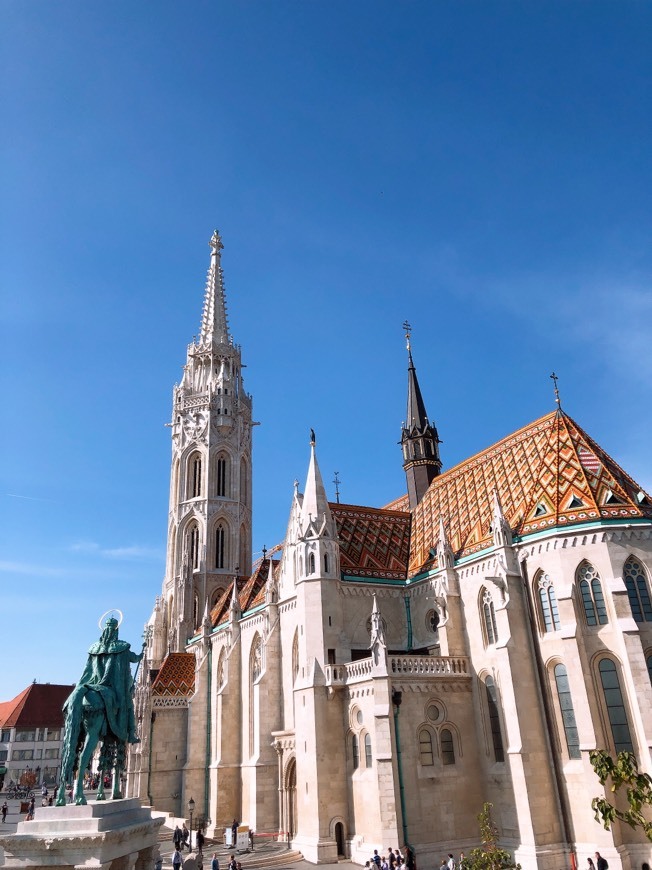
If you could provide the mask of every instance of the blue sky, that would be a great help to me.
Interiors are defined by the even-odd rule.
[[[241,345],[255,416],[254,550],[279,542],[285,530],[294,477],[306,477],[309,426],[317,431],[319,461],[326,481],[340,471],[343,501],[381,506],[405,490],[398,439],[405,410],[406,358],[401,322],[413,324],[413,352],[427,408],[441,432],[443,464],[449,467],[554,408],[550,371],[557,370],[564,408],[645,487],[652,488],[650,453],[652,354],[651,232],[652,6],[642,2],[395,2],[270,2],[51,2],[7,0],[0,6],[2,114],[1,252],[2,336],[1,627],[5,660],[0,699],[10,699],[31,681],[69,682],[78,677],[102,612],[115,606],[126,612],[121,634],[136,646],[163,577],[169,475],[171,391],[199,325],[211,232],[221,229],[231,331]]]

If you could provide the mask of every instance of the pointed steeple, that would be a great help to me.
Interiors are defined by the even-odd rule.
[[[499,497],[497,489],[493,490],[493,505],[492,528],[494,543],[497,546],[510,546],[512,543],[512,534],[511,529],[505,517]]]
[[[217,346],[232,343],[228,330],[223,272],[221,266],[221,251],[224,247],[218,230],[215,230],[210,240],[209,245],[211,249],[211,261],[207,279],[199,342],[200,348],[208,345]]]
[[[414,509],[424,496],[432,481],[441,472],[441,463],[438,447],[440,442],[435,425],[429,421],[421,393],[411,352],[410,337],[410,326],[405,322],[408,356],[408,388],[407,415],[402,430],[401,442],[404,461],[403,466],[406,473],[410,509]]]
[[[324,519],[332,526],[332,518],[322,478],[315,453],[316,438],[314,432],[311,428],[311,437],[310,441],[311,451],[311,456],[302,503],[301,516],[303,529],[307,530],[311,524],[315,524],[318,529],[322,526]]]

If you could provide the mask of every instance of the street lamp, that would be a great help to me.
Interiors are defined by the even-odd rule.
[[[192,841],[193,819],[193,815],[195,808],[195,803],[192,797],[188,800],[188,807],[190,819],[190,823],[189,842],[190,849],[192,852]]]

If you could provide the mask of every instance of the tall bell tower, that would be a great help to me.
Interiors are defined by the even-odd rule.
[[[154,643],[152,666],[156,667],[168,652],[182,651],[187,641],[199,628],[206,606],[210,609],[236,575],[250,575],[252,556],[252,399],[243,388],[241,350],[229,333],[221,258],[223,245],[219,232],[215,231],[210,239],[211,257],[206,286],[200,333],[189,346],[181,381],[173,390],[171,483],[166,571],[161,602],[165,627],[159,634],[161,643]]]

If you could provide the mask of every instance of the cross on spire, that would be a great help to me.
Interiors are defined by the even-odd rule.
[[[411,349],[410,341],[411,333],[412,328],[409,322],[405,320],[402,326],[406,336],[406,340],[407,350],[410,351]]]
[[[550,376],[554,383],[555,402],[561,410],[561,405],[560,396],[558,388],[558,377],[554,371],[553,371]]]
[[[336,498],[337,503],[340,504],[340,497],[339,486],[341,481],[339,479],[339,472],[335,470],[334,474],[335,476],[333,482],[335,486]]]

